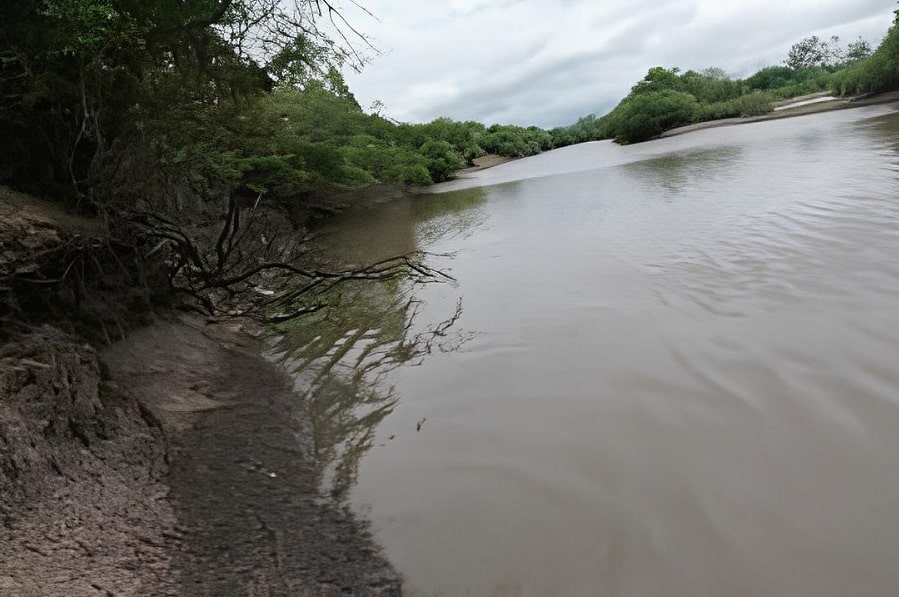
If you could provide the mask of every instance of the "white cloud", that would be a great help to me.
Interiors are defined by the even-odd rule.
[[[377,22],[358,13],[352,23],[371,36],[382,53],[360,74],[348,73],[347,80],[363,108],[380,99],[390,116],[402,121],[423,122],[440,116],[493,123],[535,124],[546,127],[568,124],[588,113],[602,114],[609,109],[654,65],[699,69],[717,65],[736,76],[743,76],[763,66],[780,63],[791,44],[808,35],[840,35],[846,43],[861,35],[876,45],[892,21],[893,0],[803,0],[787,2],[780,0],[635,0],[627,1],[551,0],[359,0],[378,18]]]

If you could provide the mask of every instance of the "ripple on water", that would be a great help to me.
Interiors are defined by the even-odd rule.
[[[352,502],[368,511],[392,560],[421,594],[443,594],[786,595],[894,594],[899,586],[899,520],[894,516],[899,499],[899,265],[898,126],[890,108],[874,108],[699,132],[625,149],[602,143],[570,148],[478,173],[479,182],[509,182],[471,196],[431,195],[417,212],[421,241],[455,254],[451,264],[459,289],[417,289],[422,321],[438,321],[461,294],[463,311],[456,325],[477,335],[456,352],[429,354],[393,371],[391,413],[378,422],[376,446],[362,460]],[[364,243],[365,233],[355,224],[346,241]],[[385,329],[402,329],[410,319],[396,316]]]

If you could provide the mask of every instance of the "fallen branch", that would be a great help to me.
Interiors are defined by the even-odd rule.
[[[319,311],[324,305],[323,295],[342,283],[357,281],[384,281],[402,279],[414,283],[455,282],[451,276],[426,264],[427,252],[413,252],[379,260],[361,267],[337,271],[310,267],[305,264],[304,239],[296,236],[294,231],[278,226],[271,214],[260,214],[258,196],[251,207],[242,207],[237,198],[231,195],[217,225],[189,229],[173,220],[155,213],[135,213],[130,219],[149,237],[155,239],[152,254],[168,249],[169,280],[173,289],[190,299],[193,305],[210,317],[244,316],[266,322],[283,322]]]

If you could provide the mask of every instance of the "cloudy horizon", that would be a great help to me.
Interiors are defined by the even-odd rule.
[[[724,3],[707,0],[645,0],[593,2],[583,0],[451,0],[439,3],[419,0],[359,0],[375,17],[345,9],[355,27],[364,32],[380,52],[361,73],[346,72],[346,82],[366,112],[377,101],[384,105],[383,114],[401,122],[421,123],[444,115],[455,120],[551,127],[571,124],[584,114],[606,114],[652,66],[678,67],[683,70],[719,67],[733,77],[742,78],[766,66],[781,64],[792,44],[806,37],[839,35],[843,46],[861,36],[876,48],[892,22],[895,0],[860,0],[850,4],[834,0],[779,2],[768,0]]]

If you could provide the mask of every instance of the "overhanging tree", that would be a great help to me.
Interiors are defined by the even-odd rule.
[[[110,225],[110,237],[87,258],[83,251],[63,256],[58,277],[29,272],[14,282],[62,291],[77,273],[77,282],[103,279],[72,268],[72,258],[89,269],[99,248],[113,259],[122,242],[129,242],[136,257],[167,265],[170,284],[210,315],[235,314],[288,317],[315,307],[299,301],[319,289],[348,280],[384,279],[407,273],[423,281],[442,277],[408,255],[346,271],[327,272],[303,265],[302,235],[289,227],[283,214],[267,201],[273,187],[303,182],[305,170],[323,171],[320,158],[343,160],[336,148],[298,141],[284,153],[272,152],[274,137],[290,127],[276,112],[262,112],[269,142],[246,135],[251,123],[260,123],[256,100],[278,84],[331,94],[351,113],[359,108],[336,69],[344,64],[361,68],[369,42],[328,0],[132,0],[27,0],[0,4],[0,131],[5,141],[0,152],[0,181],[104,213]],[[263,284],[275,288],[273,294],[258,291]]]
[[[24,0],[0,4],[0,131],[5,139],[0,180],[58,196],[65,192],[82,200],[88,197],[90,173],[119,136],[136,133],[146,141],[147,130],[135,131],[155,115],[147,112],[154,108],[168,116],[195,105],[220,106],[271,89],[275,83],[302,85],[313,79],[327,79],[341,64],[361,68],[366,55],[357,48],[370,48],[367,40],[331,2],[320,0],[76,0]]]

